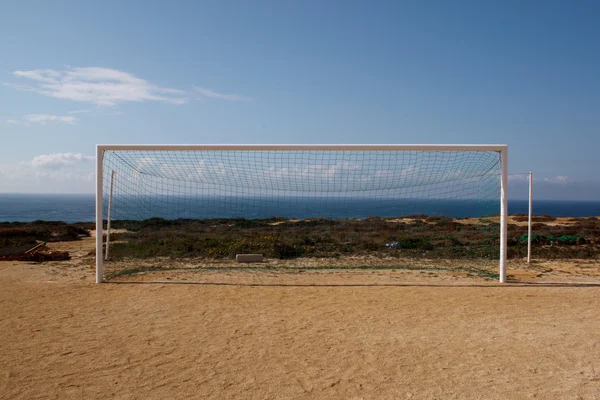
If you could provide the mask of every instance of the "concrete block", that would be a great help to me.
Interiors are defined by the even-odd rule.
[[[236,257],[236,261],[239,263],[245,263],[262,262],[263,260],[263,255],[261,254],[237,254]]]

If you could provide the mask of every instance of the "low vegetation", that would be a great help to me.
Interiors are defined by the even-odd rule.
[[[495,259],[499,257],[499,225],[495,216],[477,219],[454,219],[440,216],[413,215],[399,218],[335,219],[318,218],[303,220],[294,220],[278,217],[263,219],[251,219],[169,220],[154,218],[142,221],[113,221],[111,253],[113,259],[162,257],[222,259],[233,258],[240,253],[260,253],[269,258],[284,259],[303,257],[330,258],[361,255],[438,259]],[[533,256],[538,259],[597,258],[600,254],[600,221],[596,218],[573,218],[557,223],[553,216],[535,216],[533,228]],[[24,250],[40,242],[65,241],[77,240],[90,234],[94,223],[79,223],[71,224],[55,221],[35,221],[27,223],[0,223],[0,255],[15,249]],[[509,223],[508,258],[525,257],[527,252],[527,226]],[[527,217],[516,215],[511,218],[517,222]]]
[[[332,219],[289,220],[285,218],[253,219],[169,220],[154,218],[143,221],[113,221],[112,226],[120,231],[112,235],[111,253],[113,259],[162,257],[183,258],[233,258],[240,253],[260,253],[270,258],[284,259],[302,257],[333,257],[363,255],[408,257],[436,259],[477,258],[495,259],[499,257],[499,224],[492,221],[493,217],[483,218],[476,221],[435,216],[414,215],[400,218]],[[533,255],[540,258],[589,258],[598,256],[600,247],[600,222],[595,219],[577,219],[575,223],[550,225],[540,222],[534,223]],[[527,227],[509,224],[509,257],[524,257],[527,250]],[[538,221],[553,221],[552,217],[540,216]]]

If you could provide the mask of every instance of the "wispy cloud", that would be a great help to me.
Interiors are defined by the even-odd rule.
[[[219,93],[212,90],[196,86],[193,88],[200,94],[206,98],[210,98],[217,99],[233,101],[252,101],[255,99],[237,94],[229,94]]]
[[[52,83],[56,81],[60,77],[60,73],[58,71],[47,69],[37,69],[39,70],[25,71],[15,71],[13,74],[18,77],[21,77],[36,80],[36,81]]]
[[[45,124],[48,122],[60,122],[72,124],[76,123],[78,120],[78,118],[71,116],[63,116],[44,114],[31,114],[23,116],[27,122],[34,123]]]
[[[111,106],[124,102],[156,101],[175,104],[182,104],[188,101],[185,91],[168,88],[163,88],[137,77],[130,73],[108,68],[96,67],[86,67],[61,70],[41,69],[26,71],[16,71],[12,73],[15,77],[32,81],[30,85],[23,85],[11,83],[7,83],[3,85],[20,90],[36,92],[43,95],[52,97],[96,104],[106,106]]]
[[[545,182],[557,184],[565,184],[569,182],[568,177],[566,176],[557,176],[553,178],[545,178],[544,181]]]
[[[519,173],[517,174],[509,174],[508,177],[508,181],[511,182],[528,182],[529,178],[529,175],[524,173]]]
[[[31,162],[31,166],[42,168],[57,168],[70,167],[88,163],[95,160],[95,157],[91,156],[87,156],[80,153],[51,153],[53,154],[40,155],[33,158]]]
[[[92,111],[88,109],[83,109],[85,110],[77,110],[69,111],[68,114],[76,114],[89,113]]]

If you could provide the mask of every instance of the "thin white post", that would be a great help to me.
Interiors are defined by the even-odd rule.
[[[110,191],[108,202],[107,219],[107,234],[106,239],[105,256],[105,260],[108,260],[109,256],[110,231],[111,223],[111,215],[112,203],[114,183],[115,175],[115,171],[113,170],[111,174],[111,178]]]
[[[499,280],[502,284],[506,282],[507,252],[507,230],[508,208],[508,149],[507,147],[500,151],[502,173],[501,171],[501,201],[500,236],[500,257]]]
[[[528,224],[528,243],[527,262],[529,263],[531,262],[532,240],[532,184],[533,180],[532,176],[532,172],[529,172],[529,201]]]
[[[103,259],[102,255],[103,241],[103,212],[102,208],[103,188],[103,156],[104,150],[102,146],[97,146],[96,157],[96,283],[101,283],[103,279]]]

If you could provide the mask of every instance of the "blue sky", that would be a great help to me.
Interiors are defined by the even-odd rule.
[[[600,3],[595,1],[409,1],[219,1],[87,1],[3,1],[0,13],[0,192],[93,192],[93,156],[96,143],[509,143],[511,172],[534,171],[540,198],[600,199],[598,148],[600,144],[600,24]]]

